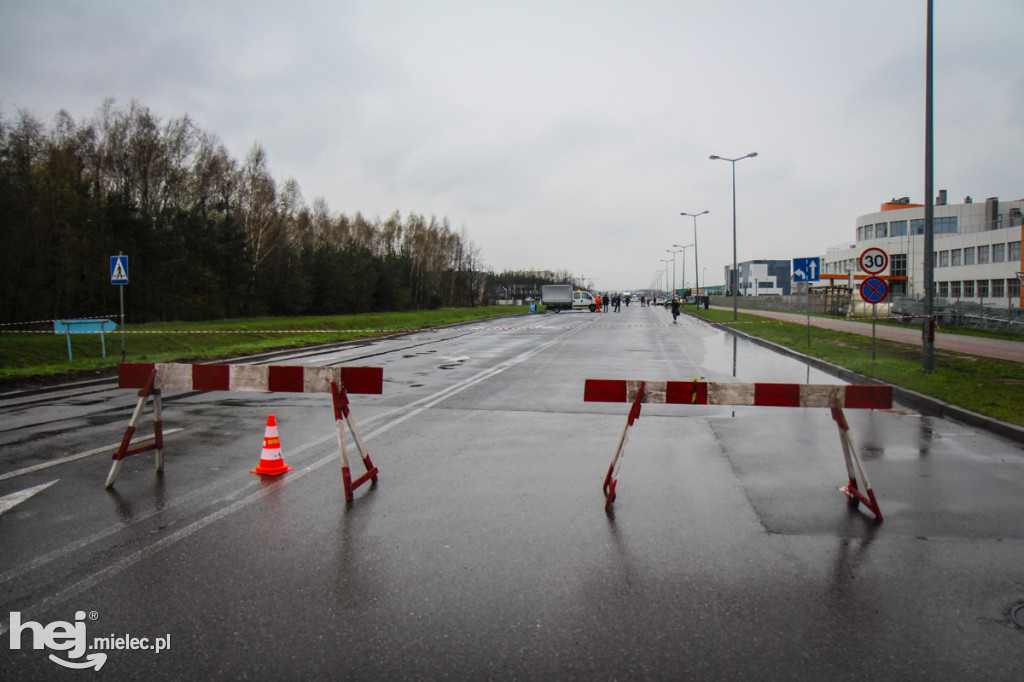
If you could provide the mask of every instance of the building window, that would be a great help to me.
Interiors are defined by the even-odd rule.
[[[994,298],[1002,298],[1005,296],[1004,281],[1003,279],[992,279],[991,282],[991,296]]]
[[[963,294],[964,298],[975,298],[975,288],[973,280],[963,280]]]
[[[890,261],[890,275],[895,277],[900,276],[905,277],[907,274],[907,254],[892,254]],[[906,280],[895,280],[890,282],[890,288],[893,295],[906,295],[907,289],[907,284]]]
[[[912,235],[920,235],[924,234],[924,219],[914,219],[910,221],[910,231]]]
[[[949,267],[949,251],[940,251],[939,254],[939,267]]]
[[[907,254],[894,254],[891,256],[890,269],[890,274],[893,276],[907,276]]]
[[[950,283],[951,287],[950,293],[952,298],[960,298],[962,294],[961,283],[960,281],[954,281]]]
[[[883,238],[888,236],[888,223],[879,223],[875,225],[875,238]]]
[[[1020,296],[1021,288],[1021,283],[1019,278],[1006,279],[1006,284],[1007,296],[1011,298],[1017,298]]]
[[[966,266],[975,265],[975,247],[967,247],[963,249],[964,255],[964,265]]]
[[[938,282],[938,296],[941,298],[949,298],[949,282]]]
[[[980,298],[989,298],[989,280],[977,280],[977,296]]]
[[[873,225],[865,225],[863,229],[864,229],[864,239],[873,239]]]
[[[998,263],[1005,262],[1005,258],[1006,244],[999,243],[1001,244],[992,244],[992,263]]]
[[[889,224],[890,228],[890,234],[892,237],[907,236],[907,220],[902,220],[900,221],[893,221]]]
[[[962,262],[961,257],[961,249],[953,249],[950,253],[951,257],[950,264],[953,267],[960,266]]]
[[[1010,262],[1019,262],[1021,258],[1021,242],[1019,241],[1008,243],[1007,257]]]
[[[958,232],[958,221],[956,216],[950,216],[946,217],[934,217],[934,234],[947,233],[954,233]]]
[[[977,247],[977,264],[988,264],[990,261],[990,252],[989,245],[982,245]]]

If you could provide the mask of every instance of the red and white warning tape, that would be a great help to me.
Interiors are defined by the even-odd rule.
[[[54,322],[63,321],[68,318],[63,318],[59,319],[51,319],[22,322],[18,322],[0,323],[0,327],[29,325],[38,324],[49,324]],[[119,316],[115,314],[113,315],[108,315],[74,318],[77,319],[85,320],[102,319],[115,319]],[[53,333],[51,331],[46,333]]]

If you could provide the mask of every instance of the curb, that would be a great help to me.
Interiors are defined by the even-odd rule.
[[[971,426],[983,429],[1019,443],[1024,443],[1024,427],[1002,421],[893,384],[895,398],[900,402],[911,406],[930,415],[950,418]],[[797,359],[815,368],[847,381],[859,383],[880,384],[885,382],[855,372],[746,333],[728,326],[686,313],[691,317],[784,355]]]

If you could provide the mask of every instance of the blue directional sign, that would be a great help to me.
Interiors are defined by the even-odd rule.
[[[110,273],[112,285],[128,285],[128,255],[110,256]]]
[[[799,258],[793,259],[793,281],[798,282],[807,282],[820,281],[820,257],[814,257],[812,258]]]

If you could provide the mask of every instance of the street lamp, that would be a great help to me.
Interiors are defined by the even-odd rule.
[[[666,252],[672,253],[672,288],[674,293],[676,288],[675,271],[675,254],[680,252],[684,252],[684,267],[685,265],[685,249],[666,249]],[[678,247],[680,245],[673,245],[674,247]]]
[[[733,296],[734,312],[733,320],[738,321],[738,293],[739,275],[737,265],[736,214],[735,164],[738,161],[747,158],[752,158],[758,156],[757,152],[752,152],[742,157],[734,158],[721,157],[717,155],[710,155],[709,160],[721,160],[730,162],[732,167],[732,191],[733,225],[733,271],[732,276],[734,280],[732,287]]]
[[[695,267],[695,285],[694,289],[697,296],[700,296],[699,287],[699,279],[698,274],[701,272],[699,266],[697,240],[697,217],[709,213],[709,209],[696,214],[692,214],[683,212],[679,215],[684,216],[689,216],[693,218],[694,225],[694,229]],[[685,270],[685,263],[684,265],[684,272]]]
[[[666,259],[661,259],[661,262],[665,263],[665,284],[666,290],[669,285],[668,268],[668,264],[674,262],[674,257],[672,260]]]
[[[682,279],[681,284],[684,290],[686,286],[685,277],[685,249],[694,246],[694,244],[684,245],[674,244],[673,246],[678,248],[683,251],[681,274]]]

